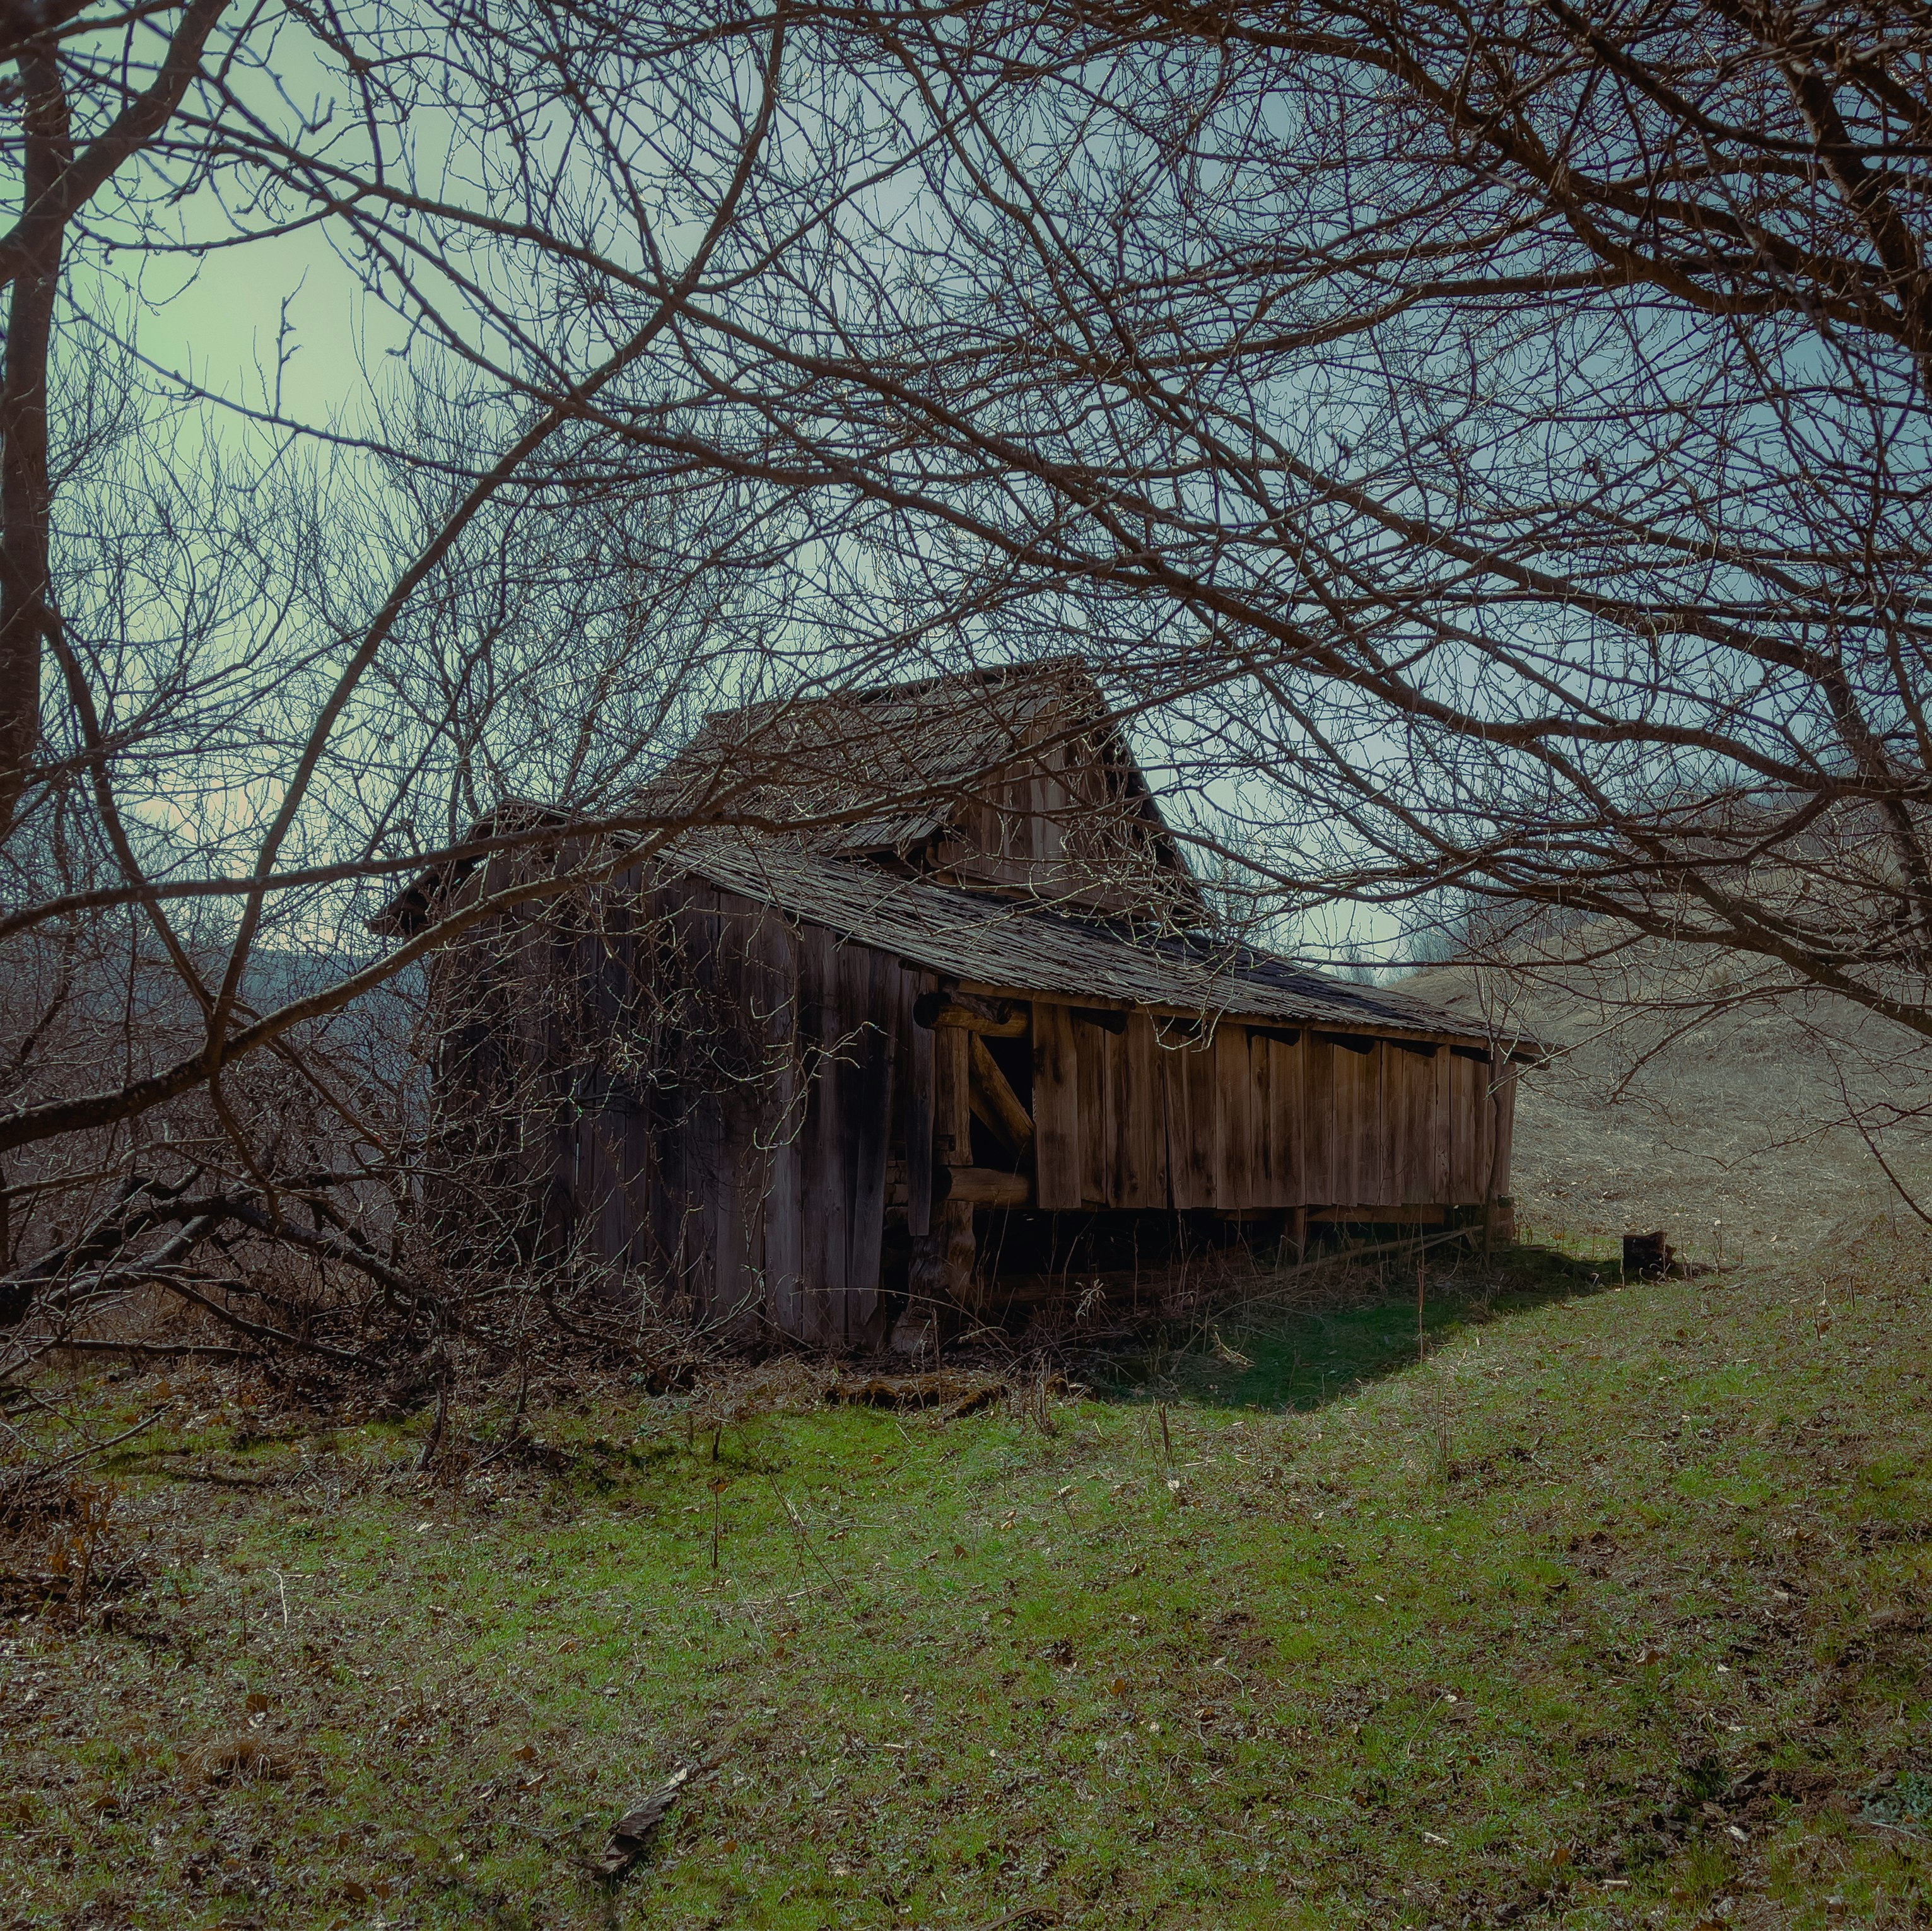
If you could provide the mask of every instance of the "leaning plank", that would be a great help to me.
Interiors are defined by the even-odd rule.
[[[1016,1159],[1025,1156],[1035,1137],[1034,1123],[980,1036],[973,1034],[969,1048],[970,1099],[974,1114],[1004,1142]]]
[[[1034,1124],[1037,1205],[1047,1210],[1078,1209],[1082,1200],[1078,1064],[1071,1014],[1065,1006],[1035,1001],[1033,1006],[1033,1117]]]

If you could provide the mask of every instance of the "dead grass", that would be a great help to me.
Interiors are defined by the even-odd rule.
[[[1770,1264],[1794,1250],[1808,1256],[1858,1238],[1876,1221],[1902,1232],[1912,1222],[1846,1117],[1846,1090],[1858,1096],[1875,1129],[1903,1110],[1932,1104],[1923,1062],[1900,1029],[1827,1003],[1740,1006],[1690,1027],[1669,1002],[1714,991],[1708,960],[1672,967],[1655,948],[1638,949],[1600,976],[1604,991],[1642,1002],[1621,1016],[1594,995],[1593,975],[1581,967],[1552,967],[1532,981],[1462,967],[1436,967],[1403,981],[1404,990],[1452,1009],[1526,1027],[1567,1049],[1551,1066],[1525,1072],[1520,1090],[1512,1183],[1520,1223],[1537,1240],[1607,1257],[1622,1234],[1664,1228],[1690,1258]],[[1888,1135],[1886,1157],[1932,1206],[1932,1139],[1907,1125]],[[1633,1069],[1660,1041],[1669,1042],[1655,1059]]]

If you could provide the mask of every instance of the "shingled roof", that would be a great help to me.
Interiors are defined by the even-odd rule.
[[[755,824],[790,847],[931,868],[965,815],[1012,808],[1006,793],[1064,752],[1082,773],[1099,773],[1108,797],[1066,807],[1069,817],[1131,828],[1140,878],[1160,883],[1147,896],[1163,919],[1206,922],[1206,904],[1145,778],[1100,689],[1078,657],[1061,657],[821,695],[768,700],[711,714],[691,739],[628,802],[628,811],[643,819]],[[477,861],[459,860],[422,872],[370,919],[370,929],[386,936],[419,929],[434,904],[470,877]],[[537,802],[512,798],[470,828],[470,844],[565,820]],[[1051,903],[1078,900],[1081,883],[1045,866],[1027,889]]]
[[[673,842],[658,862],[971,986],[995,992],[1048,994],[1070,1003],[1133,1005],[1198,1015],[1487,1045],[1487,1035],[1460,1016],[1388,989],[1333,979],[1263,949],[1191,933],[1151,934],[884,871],[876,866],[730,833],[690,833]],[[1528,1056],[1542,1050],[1527,1039],[1504,1044]]]
[[[1273,1024],[1487,1045],[1468,1019],[1387,989],[1334,979],[1262,949],[1180,927],[1202,908],[1197,889],[1098,688],[1078,658],[1064,658],[802,701],[776,701],[715,715],[637,799],[640,813],[671,820],[710,813],[783,825],[806,818],[838,820],[790,832],[728,824],[680,834],[652,860],[974,987]],[[962,798],[1038,752],[1042,730],[1105,761],[1124,808],[1142,818],[1165,866],[1186,886],[1174,918],[1106,919],[1064,897],[1022,894],[923,875],[908,859],[931,850],[956,820]],[[386,935],[418,930],[472,871],[473,862],[423,873],[370,922]],[[546,808],[514,800],[471,834],[478,841],[542,822]]]

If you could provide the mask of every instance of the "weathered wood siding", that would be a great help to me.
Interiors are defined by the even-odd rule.
[[[467,1094],[474,1168],[496,1191],[529,1203],[517,1239],[554,1255],[572,1246],[607,1269],[615,1286],[640,1285],[722,1329],[747,1331],[762,1324],[828,1348],[878,1343],[891,1309],[880,1301],[890,1175],[900,1175],[910,1234],[938,1234],[934,1166],[972,1164],[964,1132],[967,1034],[915,1024],[914,1000],[938,985],[931,973],[700,880],[629,876],[603,889],[593,907],[558,904],[452,955],[438,970],[472,975],[464,1021],[445,1043],[446,1085]],[[1514,1082],[1466,1048],[1412,1049],[1388,1039],[1033,1002],[1029,1010],[1034,1206],[1046,1211],[1261,1211],[1474,1204],[1507,1192]],[[959,1119],[934,1117],[949,1054]]]
[[[749,1329],[764,1321],[811,1343],[836,1347],[876,1340],[889,1163],[923,1180],[909,1186],[908,1214],[931,1212],[932,1036],[912,1024],[913,1002],[932,978],[883,954],[694,879],[669,880],[642,890],[633,876],[608,889],[596,932],[576,942],[566,976],[590,994],[578,1024],[592,1048],[574,1056],[549,1033],[538,1050],[574,1064],[574,1120],[556,1143],[556,1183],[574,1238],[589,1256],[726,1328]]]
[[[1514,1078],[1444,1047],[1420,1052],[1386,1039],[1354,1040],[1222,1020],[1210,1027],[1131,1012],[1118,1033],[1058,1002],[1034,1001],[1032,1009],[1038,1204],[1043,1208],[1256,1211],[1303,1207],[1472,1205],[1507,1192]]]

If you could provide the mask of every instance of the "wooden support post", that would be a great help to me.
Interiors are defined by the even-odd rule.
[[[964,1029],[936,1029],[934,1041],[934,1158],[938,1165],[955,1166],[972,1165],[970,1141],[970,1049],[973,1036]]]
[[[928,1234],[914,1239],[908,1285],[914,1306],[946,1304],[969,1309],[974,1306],[973,1276],[975,1250],[972,1203],[968,1200],[948,1198],[933,1204]],[[971,1166],[970,1050],[974,1035],[962,1027],[944,1027],[934,1029],[933,1037],[933,1156],[936,1165],[952,1169]]]

